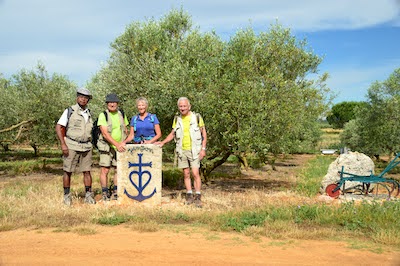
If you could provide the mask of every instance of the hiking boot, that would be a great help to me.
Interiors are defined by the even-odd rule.
[[[191,193],[187,193],[186,196],[186,200],[185,205],[191,205],[194,201],[193,194]]]
[[[195,206],[199,208],[202,208],[201,194],[196,194],[194,200]]]
[[[69,194],[65,194],[64,197],[63,201],[65,205],[70,206],[72,205],[72,198],[70,192]]]
[[[118,196],[117,192],[114,192],[111,197],[112,200],[118,200]]]
[[[102,200],[105,201],[109,201],[110,199],[107,194],[108,193],[103,193],[102,196]]]
[[[92,192],[86,192],[84,202],[88,204],[96,204],[96,202],[94,198],[94,193]]]

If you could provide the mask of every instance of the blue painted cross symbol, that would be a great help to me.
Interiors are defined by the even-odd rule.
[[[144,171],[143,172],[142,167],[152,167],[152,162],[146,163],[142,163],[142,158],[143,154],[138,153],[139,162],[137,163],[133,163],[129,162],[129,164],[128,168],[134,167],[138,167],[138,171],[134,170],[130,172],[129,177],[129,179],[131,183],[138,192],[138,196],[133,196],[128,193],[125,187],[124,192],[129,198],[139,201],[140,202],[152,197],[156,192],[156,188],[154,188],[154,190],[151,194],[147,196],[143,195],[143,191],[148,185],[151,180],[152,176],[150,172],[146,170]],[[132,175],[137,175],[138,177],[138,184],[135,183],[132,179]],[[145,175],[149,176],[148,177],[147,181],[143,183],[143,176]]]

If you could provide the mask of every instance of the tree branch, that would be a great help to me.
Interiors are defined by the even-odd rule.
[[[19,123],[8,128],[2,129],[1,128],[0,133],[2,133],[13,130],[16,128],[20,127],[25,124],[31,123],[34,120],[26,120],[28,121],[23,121]]]

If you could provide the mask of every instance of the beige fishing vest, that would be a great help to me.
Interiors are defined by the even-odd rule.
[[[193,159],[197,159],[199,156],[202,146],[202,137],[200,129],[197,120],[195,112],[191,112],[190,132],[191,142],[191,148]],[[183,129],[183,125],[181,115],[177,116],[176,124],[174,129],[175,133],[176,151],[178,155],[178,156],[182,157],[182,151]]]
[[[68,120],[68,124],[66,130],[66,137],[65,141],[69,149],[77,151],[87,151],[92,149],[91,137],[91,133],[93,125],[92,117],[89,111],[88,114],[88,121],[86,122],[80,111],[83,109],[77,104],[72,106],[71,107],[73,111],[71,115]]]

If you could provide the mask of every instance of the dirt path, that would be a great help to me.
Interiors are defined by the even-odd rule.
[[[138,232],[124,226],[113,227],[97,226],[90,226],[96,232],[87,236],[69,232],[54,232],[50,229],[42,230],[20,230],[0,232],[0,265],[98,265],[102,264],[121,265],[186,265],[190,264],[199,265],[329,265],[337,264],[342,265],[400,265],[400,254],[392,253],[379,254],[364,250],[358,250],[349,248],[346,243],[322,241],[277,241],[265,238],[255,241],[250,238],[238,234],[214,232],[175,232],[169,231],[145,232]]]

